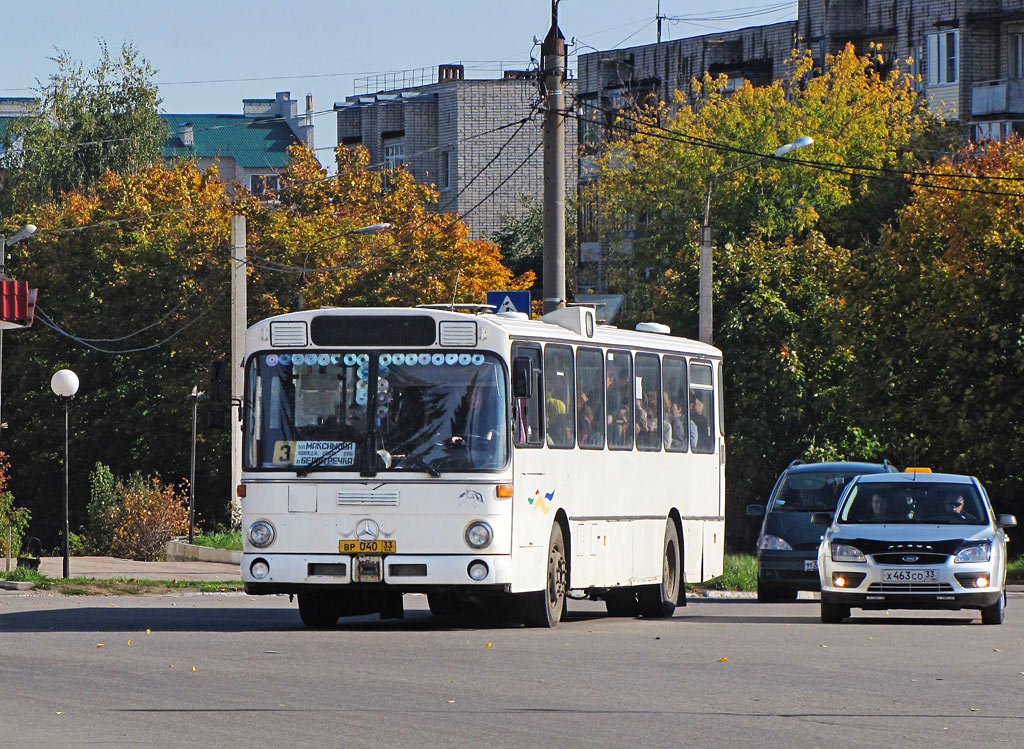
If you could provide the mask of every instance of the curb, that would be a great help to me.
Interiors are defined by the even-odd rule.
[[[166,548],[166,558],[167,562],[186,561],[216,562],[220,563],[240,565],[242,560],[242,552],[195,545],[182,541],[168,541]]]
[[[0,580],[0,588],[11,590],[28,590],[34,588],[35,583],[27,581],[16,581]]]

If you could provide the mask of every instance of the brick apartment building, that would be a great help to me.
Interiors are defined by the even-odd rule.
[[[883,66],[921,76],[921,91],[932,111],[963,123],[966,135],[976,140],[1005,138],[1010,133],[1024,134],[1024,0],[798,0],[797,20],[579,56],[578,66],[579,141],[582,145],[579,182],[593,179],[589,156],[600,146],[602,118],[613,119],[615,111],[652,96],[666,102],[675,90],[689,91],[689,80],[707,73],[729,75],[730,86],[766,84],[783,76],[782,66],[794,49],[810,50],[817,62],[851,42],[864,53],[872,42],[882,45]],[[604,293],[608,290],[603,261],[608,250],[584,207],[579,218],[580,255],[578,287]],[[628,236],[621,248],[628,252]]]
[[[534,113],[539,91],[535,77],[522,71],[506,71],[501,79],[466,79],[463,65],[442,65],[432,68],[363,80],[362,87],[368,90],[336,104],[338,143],[349,146],[361,145],[369,150],[371,164],[393,169],[404,164],[418,181],[434,185],[440,194],[436,210],[463,214],[473,238],[482,238],[498,229],[509,216],[520,213],[520,196],[525,195],[541,200],[543,191],[543,156],[540,115],[520,128],[518,121]],[[576,129],[569,124],[566,129],[566,179],[569,186],[576,182]],[[567,81],[567,95],[575,93],[574,81]]]

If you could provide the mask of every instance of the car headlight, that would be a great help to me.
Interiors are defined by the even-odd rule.
[[[831,547],[831,555],[832,561],[838,562],[859,563],[866,563],[866,556],[857,548],[848,544],[834,543]]]
[[[759,550],[786,551],[791,551],[792,547],[787,541],[777,536],[769,534],[765,534],[759,539],[758,546]]]
[[[992,546],[990,542],[975,544],[962,549],[957,554],[954,560],[955,563],[966,563],[989,562],[991,559],[991,552]]]
[[[260,520],[251,524],[248,530],[248,537],[253,546],[260,548],[264,548],[270,545],[274,540],[276,534],[272,525],[268,521]]]
[[[491,528],[486,522],[480,521],[475,521],[468,526],[465,533],[465,540],[471,547],[479,549],[485,547],[491,542],[493,535]]]

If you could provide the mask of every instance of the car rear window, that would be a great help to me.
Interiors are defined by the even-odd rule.
[[[839,522],[869,524],[945,524],[956,525],[987,524],[989,520],[987,509],[973,484],[951,483],[871,483],[859,484],[853,488],[839,513]]]
[[[786,474],[768,509],[769,512],[830,512],[835,510],[838,501],[844,489],[851,479],[860,474],[827,472],[815,473],[802,471]]]

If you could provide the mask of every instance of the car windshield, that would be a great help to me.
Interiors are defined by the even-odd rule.
[[[505,466],[508,457],[507,402],[504,368],[497,356],[475,352],[377,352],[376,379],[371,383],[370,352],[321,351],[258,354],[249,361],[246,386],[247,417],[246,466],[257,469],[356,471],[404,471],[425,472],[495,470]]]
[[[985,524],[989,522],[986,508],[976,488],[972,484],[927,482],[913,483],[871,483],[855,485],[839,510],[838,521],[842,523],[877,524],[950,524],[954,525]]]
[[[825,472],[815,473],[800,471],[786,474],[768,509],[769,512],[830,512],[834,511],[843,490],[856,473],[845,473]]]

